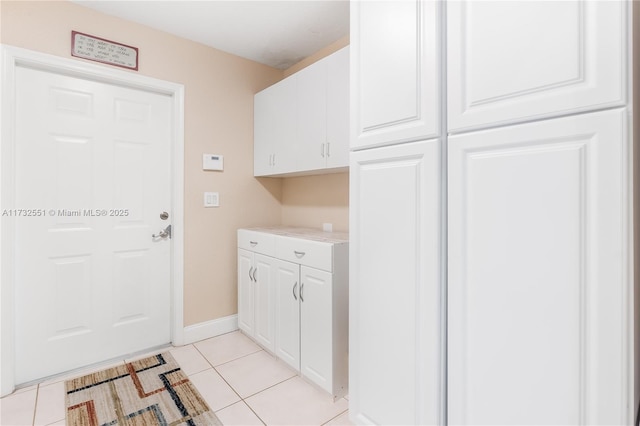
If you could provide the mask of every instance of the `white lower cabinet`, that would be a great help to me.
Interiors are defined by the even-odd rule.
[[[300,230],[288,228],[254,230],[238,230],[239,246],[246,240],[256,241],[260,238],[248,238],[247,235],[270,235],[273,239],[273,257],[255,255],[260,261],[256,262],[258,279],[254,281],[254,288],[259,287],[261,274],[268,274],[272,292],[269,297],[263,297],[261,301],[270,300],[264,311],[260,311],[256,291],[253,300],[256,305],[253,309],[244,289],[253,278],[247,268],[250,263],[245,249],[239,249],[238,307],[239,325],[243,331],[296,370],[302,376],[337,398],[346,395],[348,387],[348,243],[345,236],[336,237],[333,233],[314,233],[307,230],[301,235],[296,235]],[[259,332],[259,318],[272,318],[274,340],[264,339]],[[254,326],[247,326],[253,314],[256,318]],[[264,264],[269,263],[268,269]]]
[[[448,383],[448,422],[455,425],[576,424],[622,425],[631,423],[633,415],[631,359],[630,285],[625,255],[632,233],[625,218],[628,210],[629,150],[625,132],[625,110],[620,109],[449,137],[449,162]]]
[[[275,280],[275,258],[255,253],[242,249],[238,249],[238,299],[242,314],[238,317],[239,328],[252,337],[264,347],[272,352],[275,350],[275,320],[273,307],[275,290],[274,286]]]

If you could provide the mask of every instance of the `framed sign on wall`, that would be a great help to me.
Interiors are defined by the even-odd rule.
[[[77,57],[134,70],[138,71],[138,48],[126,45],[76,31],[72,31],[71,38],[72,47],[71,51],[71,55]]]

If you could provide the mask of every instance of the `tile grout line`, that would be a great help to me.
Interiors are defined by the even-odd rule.
[[[245,400],[217,369],[195,345],[196,344],[191,344],[196,350],[205,360],[211,367],[222,379],[233,392],[237,395],[240,400],[218,410],[216,411],[220,411],[233,405],[239,403],[237,402],[242,402],[245,406],[251,410],[251,411],[262,424],[266,426],[266,423],[252,408]],[[260,349],[256,351],[242,356],[241,356],[220,364],[218,366],[223,365],[259,352],[264,350]]]
[[[347,408],[347,409],[338,414],[332,418],[329,419],[325,422],[320,425],[323,426],[327,424],[333,420],[334,420],[349,411],[349,408]],[[342,399],[344,399],[343,397]]]
[[[36,416],[38,401],[39,394],[40,388],[40,384],[38,384],[36,388],[36,395],[34,403],[32,419],[32,426],[36,425],[35,424]]]

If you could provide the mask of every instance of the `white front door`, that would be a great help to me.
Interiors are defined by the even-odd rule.
[[[95,81],[21,67],[16,68],[15,210],[2,212],[15,216],[15,305],[16,383],[22,383],[75,368],[170,342],[170,297],[171,239],[151,236],[171,224],[171,172],[170,157],[172,126],[172,97]],[[167,220],[160,219],[161,212],[170,214]]]

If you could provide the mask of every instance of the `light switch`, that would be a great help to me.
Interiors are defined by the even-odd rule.
[[[217,192],[205,192],[204,195],[204,207],[219,207],[219,193]]]

